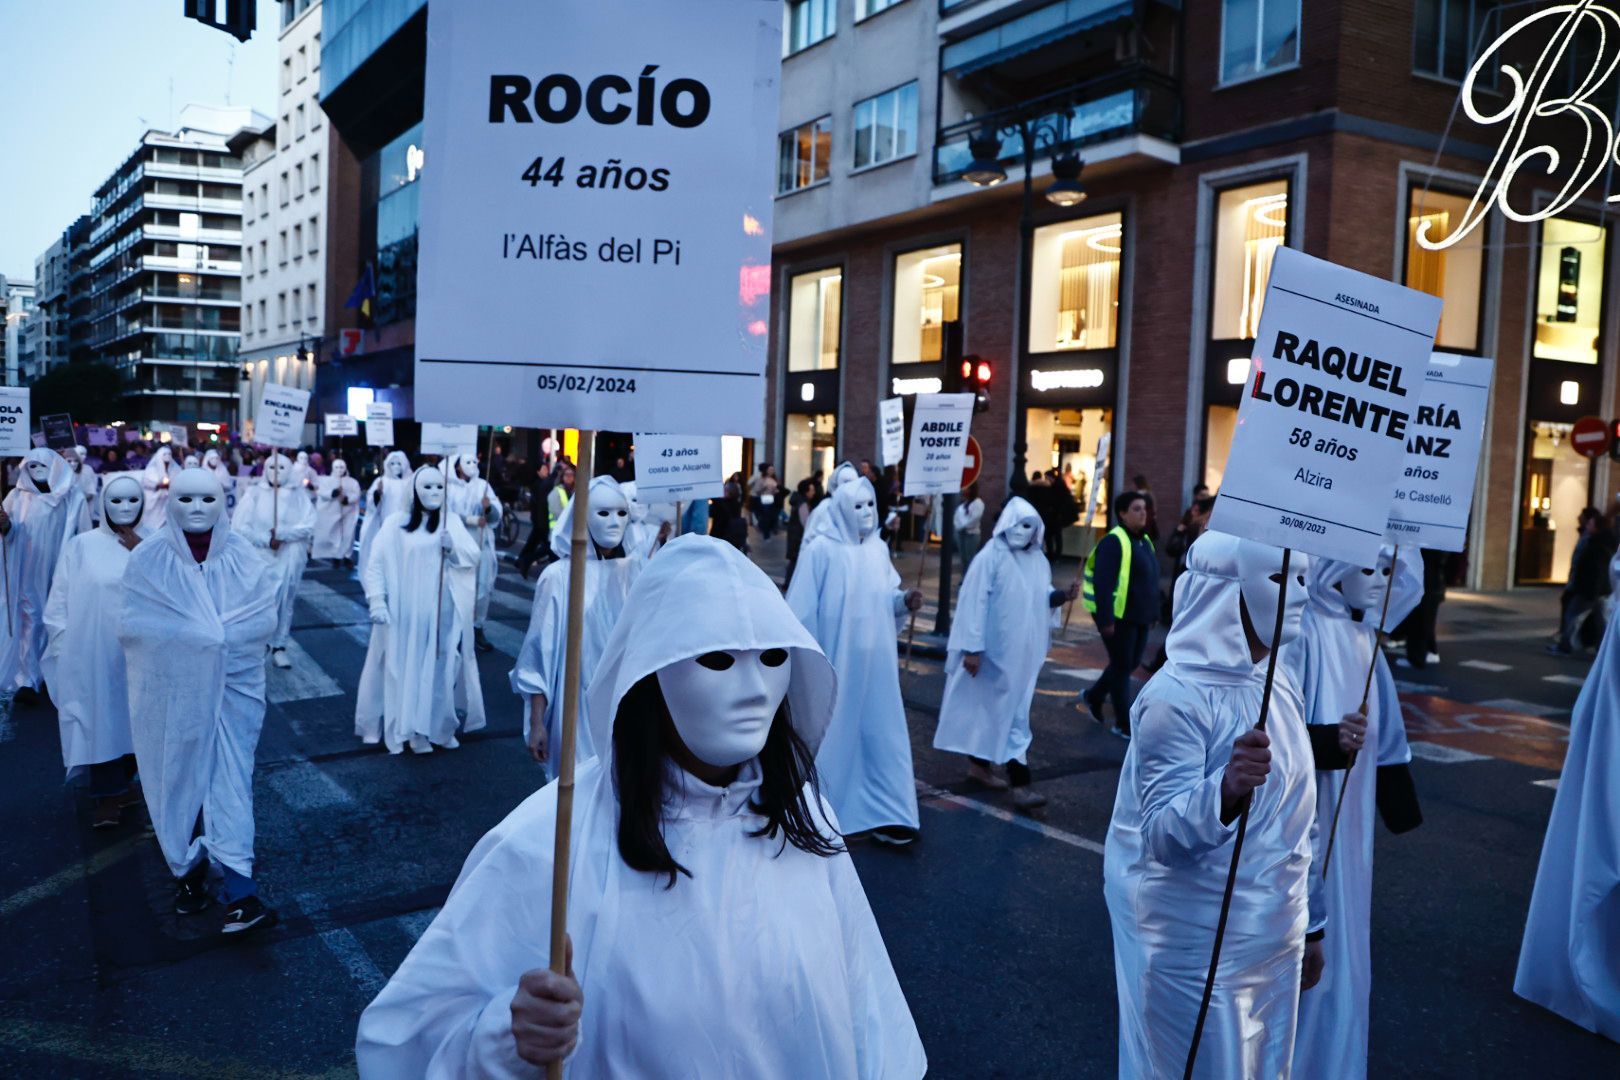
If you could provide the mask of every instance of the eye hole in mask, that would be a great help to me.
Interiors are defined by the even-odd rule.
[[[704,654],[697,658],[697,663],[706,668],[716,671],[723,671],[733,667],[736,658],[729,653],[721,651],[715,651]]]
[[[764,651],[761,655],[761,661],[765,666],[774,668],[780,666],[788,660],[788,653],[786,649],[780,648],[775,648]]]

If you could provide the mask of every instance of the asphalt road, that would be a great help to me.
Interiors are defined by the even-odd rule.
[[[331,569],[311,570],[300,598],[292,673],[272,672],[272,697],[255,774],[260,882],[281,923],[249,941],[222,943],[212,932],[218,912],[183,920],[171,914],[171,883],[142,817],[108,833],[90,831],[86,806],[62,786],[56,720],[48,705],[14,708],[0,720],[0,919],[0,1074],[33,1077],[331,1077],[352,1075],[354,1021],[434,915],[472,844],[539,783],[521,745],[519,709],[505,682],[527,618],[529,588],[504,570],[489,634],[499,650],[480,661],[491,726],[452,752],[392,757],[352,737],[353,696],[364,654],[365,610],[357,581]],[[1419,757],[1414,766],[1427,823],[1402,838],[1379,832],[1374,907],[1373,1075],[1590,1077],[1620,1075],[1620,1049],[1512,996],[1510,984],[1568,717],[1585,664],[1539,655],[1552,612],[1546,593],[1508,597],[1454,597],[1445,608],[1441,666],[1401,672]],[[924,787],[921,842],[906,851],[854,844],[855,857],[937,1077],[1081,1077],[1114,1075],[1117,1014],[1100,853],[1124,746],[1069,706],[1103,655],[1079,614],[1043,672],[1034,712],[1032,767],[1051,803],[1040,821],[1015,816],[1006,797],[970,789],[960,761],[929,746],[942,682],[938,660],[916,659],[905,676],[918,780]],[[761,555],[770,567],[779,537]]]

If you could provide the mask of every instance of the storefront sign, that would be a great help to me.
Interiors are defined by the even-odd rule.
[[[1439,298],[1281,247],[1276,253],[1261,315],[1251,371],[1211,528],[1364,566],[1374,566],[1386,532],[1395,483],[1420,400],[1441,308]]]
[[[31,448],[30,392],[29,387],[0,386],[0,456],[24,456]]]
[[[936,394],[942,390],[943,382],[940,377],[911,377],[907,378],[893,377],[891,381],[892,393],[899,396],[909,396],[923,394]]]
[[[898,464],[903,455],[905,443],[904,426],[904,402],[900,397],[880,400],[879,404],[881,444],[880,452],[881,464],[886,467]]]
[[[1608,451],[1610,443],[1608,425],[1601,417],[1587,416],[1576,421],[1571,430],[1569,440],[1571,448],[1577,453],[1590,459],[1597,459]]]
[[[1080,368],[1078,369],[1054,370],[1031,369],[1030,375],[1032,388],[1037,391],[1044,391],[1064,389],[1094,389],[1102,386],[1105,380],[1104,372],[1097,368]]]
[[[478,440],[478,424],[422,422],[420,450],[424,454],[443,456],[461,453],[475,453]]]
[[[73,422],[70,414],[53,414],[40,417],[41,431],[45,438],[45,445],[49,448],[59,451],[70,449],[76,445],[76,437]]]
[[[367,403],[365,420],[367,445],[377,447],[393,447],[395,442],[393,407],[391,402],[373,400]]]
[[[1387,537],[1399,545],[1450,551],[1464,550],[1495,362],[1488,358],[1438,353],[1432,356],[1426,372],[1421,400],[1407,430],[1406,450],[1389,515]]]
[[[669,430],[761,436],[771,280],[771,236],[783,5],[775,0],[686,0],[678,4],[615,0],[570,4],[487,0],[433,5],[429,13],[416,325],[416,395],[420,411],[443,420],[624,430]]]
[[[310,395],[310,391],[266,382],[264,386],[255,413],[255,441],[261,445],[273,447],[293,447],[301,443]]]
[[[347,413],[327,413],[325,417],[325,425],[327,437],[346,437],[358,434],[358,421]]]
[[[718,498],[724,495],[724,479],[722,459],[722,438],[717,435],[669,435],[638,433],[635,437],[637,499],[644,504]]]
[[[973,393],[921,394],[916,398],[910,443],[907,454],[903,494],[908,497],[954,494],[960,490],[966,458],[974,400]]]

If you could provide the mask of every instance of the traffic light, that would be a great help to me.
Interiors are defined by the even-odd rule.
[[[223,30],[244,43],[251,37],[256,25],[254,0],[185,0],[185,16],[215,28]],[[219,17],[219,7],[224,7],[224,18]]]
[[[962,378],[960,390],[964,392],[970,392],[975,394],[974,413],[982,413],[988,411],[990,402],[989,392],[993,377],[993,366],[991,362],[979,356],[971,354],[962,358],[960,373]]]
[[[1616,419],[1609,422],[1609,452],[1612,460],[1620,461],[1620,419]]]

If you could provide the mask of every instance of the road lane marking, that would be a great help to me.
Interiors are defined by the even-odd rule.
[[[348,928],[331,926],[327,911],[319,898],[311,894],[301,894],[297,899],[300,908],[316,928],[318,937],[348,974],[358,989],[368,1001],[376,997],[387,983],[387,979],[358,938]]]
[[[1583,677],[1565,674],[1555,674],[1542,676],[1542,681],[1549,682],[1561,685],[1573,686],[1578,688],[1583,686],[1585,681]]]
[[[486,637],[496,650],[515,660],[520,655],[525,633],[496,620],[490,620],[485,623],[484,632]]]
[[[1468,659],[1460,662],[1459,666],[1468,667],[1492,673],[1499,673],[1511,670],[1512,665],[1476,659]]]
[[[294,639],[284,649],[293,666],[288,669],[281,669],[268,662],[266,692],[269,703],[282,704],[338,696],[344,693],[343,689]]]
[[[67,868],[36,884],[20,891],[0,902],[0,919],[8,918],[29,905],[52,897],[125,858],[154,835],[149,828],[127,837],[97,852],[74,866]]]
[[[1441,744],[1415,741],[1410,743],[1409,747],[1413,757],[1437,763],[1450,764],[1489,760],[1488,756]]]
[[[926,802],[944,803],[971,810],[981,814],[1033,832],[1037,834],[1101,856],[1105,850],[1102,844],[997,806],[959,795],[933,786],[921,781],[916,781],[919,796]]]
[[[1555,777],[1536,780],[1532,782],[1534,786],[1542,787],[1554,790],[1558,790],[1560,778]]]
[[[1051,674],[1088,681],[1094,681],[1102,676],[1102,669],[1092,668],[1079,668],[1053,667],[1050,672]]]
[[[309,811],[354,804],[355,799],[343,785],[324,772],[321,768],[306,761],[301,761],[290,767],[268,772],[267,781],[288,806],[295,811]]]
[[[298,598],[307,604],[362,646],[369,644],[370,626],[367,610],[361,599],[340,593],[324,584],[306,577],[300,584]]]
[[[397,924],[410,936],[413,942],[421,937],[441,909],[434,907],[401,915],[396,920]]]
[[[1394,680],[1398,693],[1409,694],[1427,694],[1436,693],[1445,689],[1445,687],[1429,684],[1416,683],[1400,680]]]

